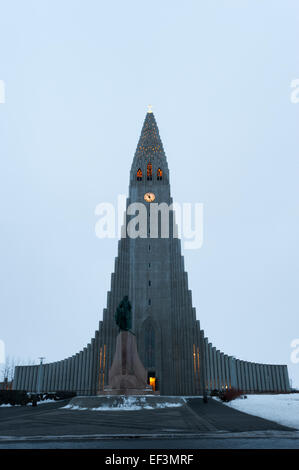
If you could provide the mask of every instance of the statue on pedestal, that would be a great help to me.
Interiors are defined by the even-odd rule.
[[[132,308],[127,295],[126,295],[120,303],[115,313],[115,321],[116,323],[119,327],[120,331],[129,331],[132,327]]]
[[[120,330],[116,342],[116,349],[112,365],[109,371],[109,384],[104,393],[124,395],[136,395],[152,393],[152,388],[147,385],[147,372],[142,363],[138,354],[135,335],[130,330],[132,326],[132,307],[126,294],[120,303],[115,313],[115,320]]]

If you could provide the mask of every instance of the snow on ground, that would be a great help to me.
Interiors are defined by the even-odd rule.
[[[50,399],[46,399],[48,400],[39,401],[38,400],[37,405],[40,405],[50,403],[54,403],[57,401]],[[3,407],[10,407],[14,406],[10,404],[2,404],[1,406],[0,404],[0,408]],[[32,406],[32,403],[27,403],[26,407],[27,406]],[[17,405],[14,405],[15,406],[22,406],[19,404],[15,404]]]
[[[45,399],[47,400],[42,400],[37,402],[37,405],[47,404],[51,403],[55,403],[57,402],[53,399]],[[31,406],[32,404],[33,403],[28,403],[28,406]]]
[[[299,396],[298,392],[293,394],[260,395],[247,395],[247,399],[237,399],[225,404],[226,405],[243,412],[250,414],[279,423],[279,424],[295,428],[299,430]]]
[[[178,407],[182,406],[182,403],[166,402],[161,403],[157,403],[153,406],[146,404],[146,400],[141,398],[136,399],[136,397],[128,397],[124,399],[123,403],[119,403],[115,406],[106,406],[104,405],[99,407],[93,408],[79,407],[81,406],[69,404],[63,407],[62,409],[67,409],[81,411],[85,410],[98,411],[135,411],[144,409],[146,410],[150,410],[166,408]]]

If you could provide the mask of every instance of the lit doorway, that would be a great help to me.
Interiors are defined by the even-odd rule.
[[[148,383],[152,388],[152,389],[155,393],[158,389],[158,381],[157,379],[154,371],[148,371]]]

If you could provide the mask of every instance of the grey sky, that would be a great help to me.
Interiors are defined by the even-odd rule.
[[[244,360],[288,364],[293,383],[299,386],[299,364],[290,364],[291,341],[299,336],[298,306],[299,264],[298,243],[299,235],[298,140],[299,106],[290,102],[291,81],[299,77],[298,45],[299,41],[299,6],[297,1],[156,1],[25,1],[0,2],[0,79],[5,81],[6,103],[0,105],[0,165],[1,255],[0,338],[6,342],[7,354],[25,359],[45,356],[50,362],[73,354],[86,345],[101,319],[117,249],[117,240],[98,240],[95,235],[95,206],[101,202],[116,202],[118,194],[127,194],[130,167],[148,103],[152,104],[168,159],[173,198],[180,202],[204,202],[204,245],[199,251],[184,251],[193,302],[205,333],[217,347]]]

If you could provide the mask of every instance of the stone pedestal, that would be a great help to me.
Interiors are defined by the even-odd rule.
[[[121,331],[117,337],[116,345],[116,349],[112,365],[109,371],[108,385],[104,390],[104,394],[111,395],[140,395],[154,393],[151,387],[147,385],[147,372],[140,359],[138,354],[135,335],[128,331]]]

